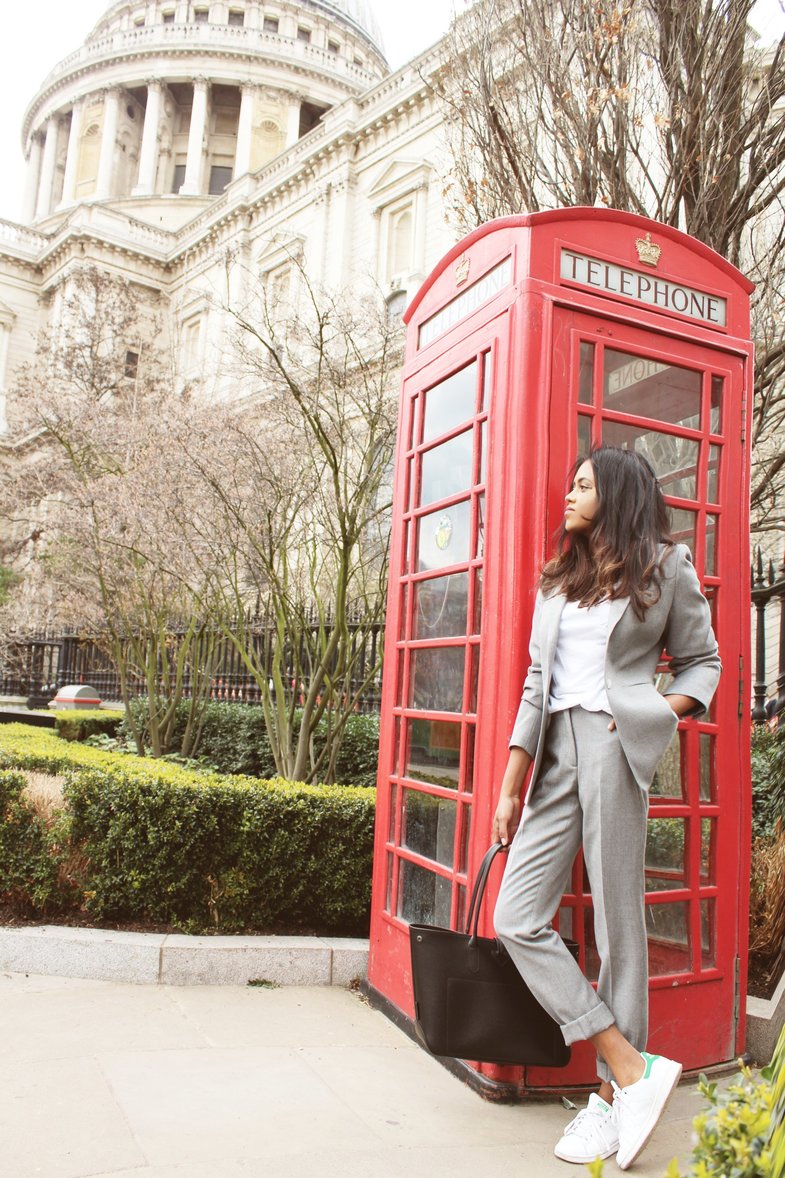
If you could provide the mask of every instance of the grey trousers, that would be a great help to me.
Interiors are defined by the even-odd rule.
[[[615,1024],[637,1050],[645,1049],[648,1023],[648,972],[644,901],[644,869],[647,799],[633,778],[615,731],[608,731],[609,715],[577,707],[551,715],[544,758],[524,806],[522,821],[512,843],[495,912],[495,930],[533,994],[561,1027],[566,1044],[586,1039]],[[593,899],[595,940],[601,963],[596,991],[587,980],[551,923],[568,886],[574,858],[581,844]],[[598,1075],[603,1081],[612,1078],[606,1062],[598,1056]]]

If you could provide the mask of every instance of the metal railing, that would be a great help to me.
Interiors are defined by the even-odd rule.
[[[6,644],[0,655],[0,696],[22,697],[42,703],[54,697],[59,689],[68,684],[89,684],[102,700],[121,700],[122,694],[118,670],[106,644],[94,635],[38,633]],[[209,634],[209,664],[212,668],[208,690],[211,699],[248,704],[259,703],[261,696],[258,681],[249,671],[234,644],[224,634]],[[347,622],[351,637],[352,675],[342,686],[349,696],[359,693],[358,712],[377,712],[381,699],[381,675],[377,671],[367,686],[363,686],[368,675],[377,664],[383,635],[383,621],[366,624],[355,618]],[[285,644],[283,656],[283,676],[291,691],[304,698],[311,682],[301,669],[307,665],[307,637],[302,634],[296,650],[293,643]],[[249,629],[255,665],[270,673],[275,628],[261,617]],[[199,666],[201,644],[196,642],[183,678],[183,694],[187,699],[192,693],[192,671]],[[129,694],[135,696],[147,694],[146,678],[140,672],[129,676]],[[174,659],[180,633],[174,629],[168,657]],[[159,666],[159,678],[163,684],[165,668]],[[326,627],[328,635],[332,627],[329,620]]]
[[[52,698],[59,688],[68,684],[89,683],[105,701],[121,699],[119,674],[106,648],[95,636],[41,633],[8,644],[0,656],[0,695],[30,698]],[[757,548],[751,567],[752,627],[754,658],[751,719],[760,725],[785,712],[785,557],[779,568]],[[260,702],[259,684],[248,671],[233,643],[222,637],[208,691],[212,699],[243,703]],[[354,620],[349,624],[361,645],[350,689],[357,690],[377,660],[383,633],[383,622],[375,623],[369,630]],[[269,666],[273,627],[261,617],[252,627],[254,648],[260,666]],[[379,711],[381,695],[380,673],[362,694],[360,710],[366,712]],[[288,679],[293,685],[297,667],[304,665],[304,637],[299,651],[289,650],[284,658]],[[140,675],[130,682],[131,695],[141,695],[147,690]],[[305,694],[309,682],[299,676],[298,690]],[[192,684],[186,671],[185,694],[190,696]]]
[[[766,560],[758,546],[751,568],[751,588],[753,616],[754,668],[752,720],[757,724],[765,723],[785,712],[785,558],[777,569],[772,559]],[[776,692],[774,688],[774,661],[770,638],[775,627],[777,633],[776,648]],[[772,618],[772,612],[778,607],[778,615]]]

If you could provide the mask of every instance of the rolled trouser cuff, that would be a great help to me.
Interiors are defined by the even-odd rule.
[[[562,1024],[560,1028],[566,1045],[570,1045],[577,1041],[586,1040],[614,1025],[615,1019],[610,1010],[603,1002],[599,1002],[595,1007],[578,1018],[566,1024]]]

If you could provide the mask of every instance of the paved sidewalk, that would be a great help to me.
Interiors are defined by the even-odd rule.
[[[0,1176],[6,1178],[356,1178],[470,1178],[497,1171],[517,1178],[585,1178],[586,1169],[556,1161],[551,1149],[570,1113],[558,1102],[492,1106],[467,1089],[352,991],[327,987],[265,989],[234,986],[148,986],[0,973]],[[690,1155],[691,1120],[700,1107],[691,1084],[679,1088],[651,1145],[630,1172],[640,1178],[661,1178],[671,1157]],[[606,1175],[620,1174],[613,1160],[606,1164]]]

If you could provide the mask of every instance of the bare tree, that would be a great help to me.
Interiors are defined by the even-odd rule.
[[[480,0],[453,28],[450,62],[438,84],[448,112],[448,128],[454,164],[447,191],[452,215],[465,230],[491,217],[568,205],[604,205],[645,215],[688,232],[744,270],[758,284],[753,306],[757,347],[752,505],[758,528],[784,528],[785,442],[781,428],[785,411],[785,328],[780,311],[785,283],[785,117],[785,38],[767,50],[756,45],[749,26],[752,0],[510,0]]]
[[[42,558],[16,600],[16,616],[35,604],[41,620],[77,623],[103,636],[119,674],[124,702],[140,752],[147,743],[155,755],[169,751],[180,701],[190,697],[191,709],[182,754],[195,752],[209,686],[229,645],[236,650],[257,684],[278,772],[297,780],[332,780],[345,724],[380,673],[381,642],[368,659],[369,637],[378,632],[385,606],[391,478],[402,333],[399,321],[390,319],[381,296],[360,302],[318,291],[295,260],[300,310],[268,302],[259,289],[244,308],[225,308],[236,329],[237,368],[245,395],[238,403],[207,404],[199,398],[177,396],[160,357],[149,353],[149,370],[139,363],[140,347],[130,374],[126,346],[137,309],[121,283],[89,270],[74,277],[55,329],[44,338],[35,363],[21,376],[17,392],[27,407],[26,427],[38,430],[38,460],[26,467],[12,499],[24,488],[34,522],[46,507]],[[129,704],[141,686],[148,700],[143,724]]]
[[[300,296],[298,309],[273,304],[261,290],[247,307],[227,307],[237,327],[237,349],[241,369],[252,376],[256,394],[249,406],[226,413],[221,430],[223,457],[219,468],[213,465],[209,446],[191,434],[189,454],[210,489],[210,515],[222,515],[210,559],[224,603],[224,628],[259,687],[268,734],[279,773],[294,780],[334,780],[336,759],[346,722],[380,672],[381,643],[375,659],[365,660],[369,637],[384,617],[391,486],[390,475],[397,411],[397,384],[402,338],[400,323],[390,320],[381,297],[360,302],[316,289],[301,265],[292,260]],[[266,622],[266,643],[259,645],[257,611]]]
[[[76,271],[60,293],[53,327],[41,337],[34,362],[20,373],[12,402],[24,408],[16,429],[35,433],[35,450],[6,486],[7,514],[13,514],[18,546],[28,551],[27,572],[6,609],[6,624],[20,628],[58,624],[81,628],[102,644],[116,665],[128,718],[140,753],[148,741],[154,756],[170,750],[180,701],[189,696],[190,711],[180,752],[188,755],[195,747],[218,648],[207,604],[209,577],[196,573],[192,555],[195,540],[185,523],[199,516],[198,487],[190,467],[173,441],[190,429],[191,405],[174,396],[162,357],[146,342],[155,336],[155,321],[145,322],[138,290],[95,268]],[[141,724],[129,705],[141,687],[147,699],[147,715]]]

